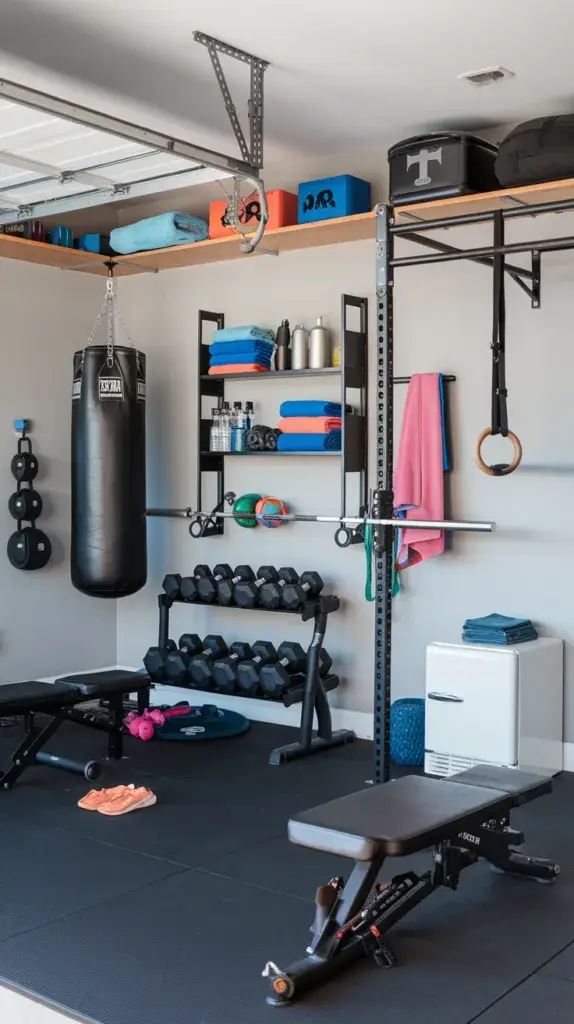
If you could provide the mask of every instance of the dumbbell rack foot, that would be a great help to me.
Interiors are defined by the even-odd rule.
[[[309,601],[302,608],[292,611],[281,608],[275,610],[258,607],[258,611],[270,612],[274,614],[299,614],[304,622],[313,620],[314,626],[312,640],[307,652],[306,675],[302,699],[300,733],[298,741],[272,750],[269,761],[270,765],[279,765],[353,742],[357,738],[353,730],[332,730],[331,712],[325,688],[319,673],[319,654],[325,638],[328,615],[340,608],[340,600],[334,595],[325,595]],[[169,634],[169,612],[174,602],[163,592],[158,596],[159,614],[159,626],[158,647],[166,647]],[[314,713],[317,717],[317,734],[313,737],[313,725]],[[246,610],[235,606],[225,606],[227,610],[233,609],[241,611]],[[218,604],[208,605],[215,610]],[[192,602],[187,607],[194,607]]]

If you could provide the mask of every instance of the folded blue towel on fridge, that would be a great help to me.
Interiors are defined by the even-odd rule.
[[[267,354],[262,354],[258,352],[238,354],[231,353],[227,356],[223,355],[211,355],[209,360],[210,366],[214,366],[248,364],[256,363],[263,366],[270,367],[271,357]]]
[[[110,235],[110,246],[117,253],[126,254],[178,245],[208,239],[208,225],[206,221],[178,211],[174,211],[141,220],[133,224],[113,229]]]
[[[284,433],[279,435],[277,445],[277,451],[306,451],[341,450],[341,430],[333,430],[325,434],[294,434]]]
[[[341,417],[342,413],[342,407],[341,403],[331,401],[309,400],[289,400],[282,403],[280,407],[280,417],[316,416]],[[353,412],[352,406],[346,404],[344,412],[349,413]]]
[[[504,632],[493,631],[487,634],[482,633],[478,634],[473,631],[464,630],[462,634],[463,641],[468,643],[485,645],[510,646],[521,643],[533,641],[538,638],[538,634],[533,626],[531,630],[522,632],[515,634]]]
[[[494,630],[516,630],[524,627],[533,628],[532,623],[530,619],[509,617],[498,613],[492,613],[486,616],[466,619],[463,625],[463,629]]]
[[[259,340],[274,343],[275,339],[273,331],[253,325],[247,325],[228,328],[216,329],[213,334],[213,342],[226,342],[243,341],[249,339]]]
[[[276,345],[272,342],[256,339],[246,339],[237,341],[221,342],[214,342],[209,347],[209,353],[213,356],[224,356],[227,361],[233,361],[229,359],[229,355],[264,355],[270,358]]]

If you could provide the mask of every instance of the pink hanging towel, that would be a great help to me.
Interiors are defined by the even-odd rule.
[[[442,419],[438,373],[413,374],[408,387],[396,467],[394,475],[394,504],[396,514],[402,513],[406,519],[439,520],[444,519],[444,473]],[[445,544],[444,531],[412,529],[407,527],[398,531],[397,550],[397,568],[401,570],[444,552]]]

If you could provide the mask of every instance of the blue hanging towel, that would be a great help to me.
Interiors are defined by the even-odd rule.
[[[206,221],[181,212],[175,211],[144,219],[133,224],[113,229],[110,235],[110,246],[116,253],[127,254],[205,240],[208,236],[208,225]]]

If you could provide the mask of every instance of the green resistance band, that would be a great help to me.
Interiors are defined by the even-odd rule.
[[[365,600],[373,603],[376,599],[376,593],[373,584],[373,564],[374,558],[373,529],[372,525],[366,524],[365,529],[364,539],[366,558],[366,567]],[[400,590],[400,576],[396,569],[396,561],[393,557],[392,596],[393,598],[397,596]],[[393,539],[393,548],[395,543]]]

